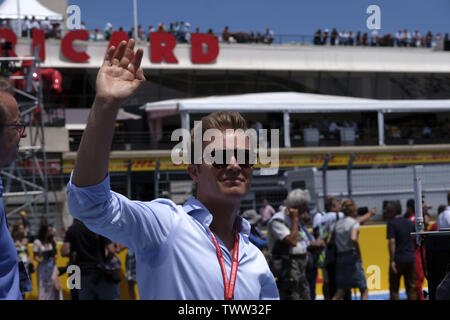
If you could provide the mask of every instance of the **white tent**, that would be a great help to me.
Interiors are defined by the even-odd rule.
[[[63,16],[60,14],[50,10],[36,0],[4,0],[0,7],[0,19],[13,19],[11,20],[23,19],[26,17],[30,18],[33,16],[38,20],[44,20],[46,17],[50,20],[63,20]]]
[[[358,98],[341,96],[326,95],[291,92],[274,92],[223,96],[213,96],[201,98],[176,99],[147,103],[140,108],[145,108],[149,119],[155,119],[175,114],[180,114],[182,127],[189,130],[189,113],[209,113],[223,110],[236,111],[247,113],[279,112],[284,114],[284,126],[285,146],[290,146],[289,129],[290,113],[326,113],[349,112],[377,112],[378,118],[379,144],[384,145],[384,113],[403,112],[450,112],[450,100],[385,100]]]

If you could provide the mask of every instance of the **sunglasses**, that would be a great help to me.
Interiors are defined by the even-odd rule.
[[[214,168],[221,169],[225,168],[232,163],[232,156],[236,159],[239,166],[244,169],[253,168],[256,161],[256,153],[253,154],[253,158],[251,159],[252,155],[249,150],[243,149],[216,149],[211,152],[210,157],[206,156],[206,162],[211,164]]]

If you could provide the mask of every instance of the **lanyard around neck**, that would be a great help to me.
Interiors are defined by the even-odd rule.
[[[225,300],[232,300],[234,295],[234,290],[236,281],[238,265],[239,253],[239,236],[236,224],[235,226],[235,237],[233,255],[233,259],[231,271],[230,276],[230,280],[228,283],[228,279],[223,256],[217,240],[213,232],[211,230],[211,237],[213,242],[215,246],[217,255],[221,269],[224,283]]]

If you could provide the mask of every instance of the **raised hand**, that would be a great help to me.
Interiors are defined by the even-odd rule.
[[[118,106],[135,93],[138,88],[145,80],[143,69],[140,67],[143,55],[143,49],[138,49],[132,62],[132,59],[135,43],[135,39],[131,39],[127,42],[123,41],[118,45],[117,49],[113,46],[108,49],[105,55],[104,61],[98,73],[96,81],[96,98],[108,104]]]

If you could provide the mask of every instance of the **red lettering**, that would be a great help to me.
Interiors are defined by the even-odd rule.
[[[192,43],[191,51],[191,55],[192,63],[206,64],[214,62],[218,56],[219,52],[219,44],[217,39],[214,35],[208,34],[191,34],[191,45]],[[208,51],[204,52],[204,44],[207,48]]]
[[[45,31],[40,29],[33,29],[32,31],[33,45],[33,55],[35,49],[38,45],[40,46],[39,51],[39,55],[41,62],[45,61],[46,54],[45,49]]]
[[[12,57],[17,57],[17,55],[13,49],[16,45],[17,42],[17,38],[15,34],[12,30],[8,29],[1,29],[0,27],[0,40],[4,38],[4,42],[11,42],[11,45],[12,49],[7,51],[7,56]],[[3,51],[0,46],[0,56],[3,56]]]
[[[73,42],[76,40],[88,40],[89,36],[89,32],[86,30],[75,30],[71,31],[62,39],[61,46],[62,51],[65,57],[73,62],[79,62],[79,63],[88,61],[90,57],[85,51],[79,52],[73,49]]]
[[[152,32],[150,38],[150,59],[152,63],[162,63],[164,58],[166,63],[179,63],[173,52],[176,45],[176,38],[172,34],[165,32]]]

